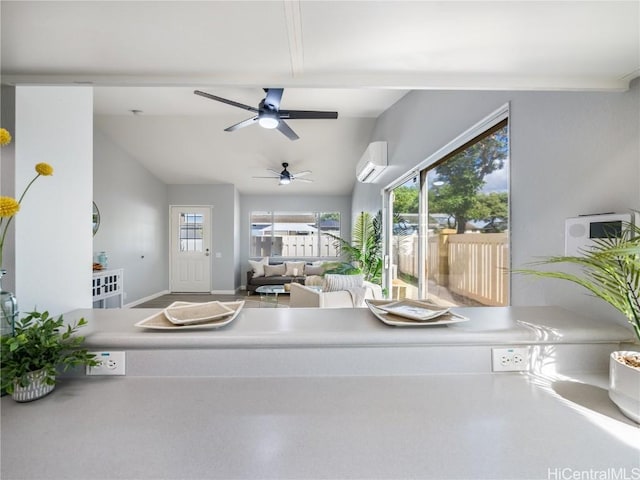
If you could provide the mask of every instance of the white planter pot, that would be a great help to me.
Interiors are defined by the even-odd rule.
[[[621,359],[624,355],[631,355],[640,356],[640,352],[624,351],[617,351],[611,353],[610,360],[609,391],[609,397],[619,408],[624,415],[640,424],[640,369],[632,367],[624,363]]]
[[[22,387],[15,382],[12,397],[16,402],[29,402],[43,397],[48,394],[54,389],[55,385],[49,385],[45,383],[46,373],[44,370],[38,370],[27,374],[30,381],[26,387]]]

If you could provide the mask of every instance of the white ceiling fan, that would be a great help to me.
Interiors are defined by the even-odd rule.
[[[310,183],[314,181],[310,179],[300,178],[313,173],[308,170],[295,173],[290,172],[286,169],[290,165],[285,162],[282,163],[283,169],[280,173],[272,169],[266,169],[274,175],[268,176],[262,176],[252,177],[255,178],[278,179],[278,185],[287,185],[294,181],[298,181]]]

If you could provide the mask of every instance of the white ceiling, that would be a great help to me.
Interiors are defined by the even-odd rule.
[[[640,1],[553,2],[523,1],[296,1],[42,1],[5,1],[1,1],[2,81],[9,84],[91,82],[95,87],[96,126],[166,183],[234,183],[243,194],[272,193],[349,194],[353,186],[355,165],[367,145],[376,117],[412,89],[623,90],[640,71]],[[282,109],[338,110],[339,120],[291,120],[289,124],[301,137],[294,143],[278,132],[251,126],[229,134],[222,129],[252,116],[250,112],[193,95],[194,88],[256,107],[263,96],[262,87],[285,87]],[[282,161],[290,162],[292,171],[311,170],[314,182],[278,187],[275,181],[251,178],[266,174],[265,168],[279,169]],[[144,113],[133,116],[134,109]]]

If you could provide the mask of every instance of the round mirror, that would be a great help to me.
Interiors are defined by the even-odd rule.
[[[95,235],[98,230],[100,223],[100,213],[96,204],[93,201],[93,214],[92,218],[93,226],[93,235]]]

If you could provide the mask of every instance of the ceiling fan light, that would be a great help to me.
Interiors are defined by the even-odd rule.
[[[286,185],[290,183],[291,181],[291,179],[286,177],[281,177],[279,183],[281,185]]]
[[[266,113],[259,116],[258,122],[261,127],[268,129],[273,129],[278,128],[279,120],[276,114]]]

